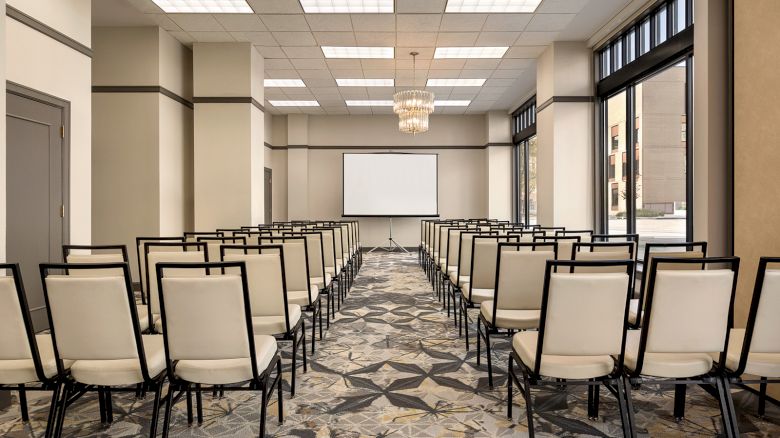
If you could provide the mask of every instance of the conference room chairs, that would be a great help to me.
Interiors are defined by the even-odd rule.
[[[102,263],[97,264],[41,264],[40,269],[44,298],[48,311],[49,324],[58,376],[61,376],[62,394],[57,402],[56,420],[54,426],[54,436],[61,436],[64,418],[72,397],[88,391],[97,392],[102,422],[110,423],[112,419],[112,392],[137,392],[137,386],[141,385],[154,392],[154,404],[151,417],[150,436],[155,437],[161,393],[166,374],[163,338],[155,335],[142,335],[131,282],[128,263]],[[85,270],[123,270],[123,276],[77,275],[59,275],[54,273],[62,270],[70,272]],[[66,360],[70,365],[66,371]]]
[[[332,283],[332,276],[326,271],[324,259],[324,253],[323,236],[321,232],[312,231],[305,227],[301,231],[285,233],[285,236],[301,236],[306,238],[307,270],[309,277],[309,282],[312,287],[316,287],[320,296],[326,295],[326,327],[329,328],[330,322],[331,305],[333,300]]]
[[[562,230],[555,230],[554,236],[580,236],[580,242],[588,242],[592,240],[593,232],[592,230],[569,230],[566,229]]]
[[[24,423],[29,421],[27,398],[27,391],[41,391],[52,392],[45,434],[47,438],[52,436],[56,409],[61,390],[59,382],[60,370],[67,373],[71,364],[70,360],[58,363],[50,334],[36,334],[34,328],[18,264],[2,263],[0,267],[0,307],[0,391],[18,391],[21,418]]]
[[[143,245],[147,242],[185,242],[185,237],[179,236],[164,237],[136,237],[136,258],[140,283],[142,304],[147,304],[148,306],[147,299],[149,290],[147,280],[146,270]]]
[[[558,235],[551,235],[536,235],[532,238],[534,242],[554,242],[558,243],[557,260],[571,260],[573,245],[581,241],[581,236],[579,235],[566,236]]]
[[[639,242],[639,234],[633,233],[629,234],[593,234],[591,240],[594,242],[618,242],[629,241],[634,242],[638,250]]]
[[[310,312],[312,324],[311,353],[315,354],[316,330],[318,320],[320,339],[322,339],[323,324],[322,319],[322,308],[321,295],[318,287],[310,282],[308,249],[307,238],[303,236],[287,236],[260,237],[260,245],[281,245],[283,250],[282,258],[284,265],[285,279],[287,287],[287,298],[289,304],[298,304],[303,312]]]
[[[535,436],[533,416],[534,404],[531,392],[531,387],[588,385],[588,416],[597,418],[598,396],[602,384],[617,397],[623,436],[632,436],[630,411],[626,398],[622,371],[627,329],[627,312],[634,269],[632,260],[614,261],[563,261],[547,260],[543,269],[540,291],[533,292],[541,298],[539,330],[519,332],[512,337],[512,350],[508,360],[508,379],[507,416],[512,419],[513,385],[517,386],[525,401],[529,437]],[[592,268],[613,267],[615,272],[594,273]],[[522,383],[519,377],[514,362],[522,375]],[[581,268],[591,272],[582,274]]]
[[[479,230],[478,228],[471,228],[467,226],[460,226],[458,227],[448,228],[446,239],[444,262],[441,269],[443,277],[444,288],[447,295],[446,300],[447,314],[450,315],[450,301],[452,304],[453,314],[456,326],[457,324],[457,294],[459,291],[457,284],[452,281],[452,276],[457,276],[461,232]]]
[[[573,244],[570,259],[573,260],[635,260],[636,246],[634,242],[626,241],[628,242],[577,242]]]
[[[330,281],[327,281],[330,288],[329,298],[333,300],[330,309],[334,320],[337,306],[340,311],[342,296],[342,288],[343,284],[336,258],[336,232],[341,230],[334,227],[330,227],[323,225],[313,227],[309,229],[313,232],[317,232],[321,233],[322,240],[323,258],[325,277],[330,277]],[[334,284],[338,284],[338,289],[334,288]]]
[[[281,341],[292,341],[291,376],[291,396],[295,397],[298,351],[301,350],[303,371],[307,372],[307,363],[305,343],[305,322],[302,317],[301,308],[298,304],[290,304],[288,300],[286,278],[283,261],[283,245],[222,245],[221,250],[221,259],[225,262],[245,262],[247,281],[249,290],[253,331],[254,335],[270,335]],[[236,273],[237,269],[226,270],[226,273]]]
[[[216,231],[218,233],[222,233],[224,237],[229,237],[234,235],[234,233],[240,232],[243,230],[240,228],[217,228]]]
[[[238,231],[233,234],[234,237],[244,237],[246,240],[246,244],[253,245],[259,245],[259,238],[263,236],[272,236],[273,232],[269,229],[262,229],[258,230],[252,229],[242,229],[242,231]]]
[[[473,237],[481,235],[498,235],[497,231],[484,232],[479,230],[467,230],[461,232],[458,243],[457,260],[454,271],[448,272],[450,282],[458,299],[453,298],[453,302],[457,304],[456,315],[461,319],[458,321],[459,333],[459,338],[463,333],[463,318],[465,317],[463,309],[463,287],[471,282],[472,253],[473,241]]]
[[[203,236],[197,237],[197,242],[207,244],[207,254],[208,256],[206,261],[211,262],[216,262],[220,261],[220,247],[225,244],[236,245],[246,245],[247,243],[246,237],[242,235],[234,235],[233,236],[221,237]]]
[[[489,299],[481,301],[479,316],[477,322],[477,365],[480,366],[480,342],[484,339],[488,370],[488,386],[493,389],[492,358],[490,336],[504,330],[511,334],[515,331],[539,328],[540,310],[542,306],[542,294],[545,276],[545,270],[548,260],[555,260],[558,248],[556,243],[497,242],[497,254],[494,273],[494,288]]]
[[[540,232],[547,236],[554,236],[557,231],[565,231],[566,229],[565,227],[559,226],[544,226],[538,225],[534,227],[536,228],[535,229]]]
[[[334,237],[334,250],[337,275],[335,279],[339,287],[339,310],[340,308],[340,304],[346,297],[347,287],[348,289],[347,280],[348,273],[344,258],[344,239],[343,237],[344,229],[339,223],[331,223],[326,227],[330,227],[333,231]]]
[[[757,414],[762,419],[766,413],[767,385],[771,383],[780,383],[780,341],[777,336],[780,331],[780,321],[777,317],[777,313],[780,308],[780,257],[762,257],[759,262],[749,311],[745,328],[732,328],[728,337],[729,341],[724,366],[727,380],[724,381],[728,393],[730,383],[742,385],[753,384],[759,385]],[[735,428],[737,424],[733,403],[729,406],[732,417],[732,424]],[[723,359],[719,357],[713,357],[720,364]],[[734,436],[740,436],[736,428]]]
[[[208,261],[208,248],[205,242],[184,242],[162,241],[158,242],[146,241],[143,245],[143,258],[145,270],[145,281],[148,286],[147,294],[148,306],[148,316],[150,328],[153,332],[160,333],[162,329],[160,314],[159,296],[156,282],[154,277],[156,264],[162,262],[187,263],[202,263]],[[184,275],[203,275],[207,273],[200,271],[185,270],[178,272],[169,272],[169,275],[179,274]]]
[[[254,334],[249,287],[245,262],[191,263],[172,263],[162,262],[156,265],[156,272],[163,330],[164,348],[163,366],[167,370],[169,387],[166,399],[163,430],[166,437],[170,426],[172,407],[178,395],[187,394],[188,407],[191,406],[189,395],[193,388],[198,397],[207,385],[220,391],[255,391],[261,394],[259,437],[265,436],[266,411],[270,393],[276,386],[279,422],[283,422],[282,369],[276,341],[273,336]],[[215,274],[235,270],[241,274]],[[183,270],[193,271],[192,275],[180,275]],[[198,416],[201,417],[201,403],[198,399]],[[200,276],[205,271],[211,275]],[[275,368],[275,377],[270,379]]]
[[[726,362],[739,266],[739,259],[732,257],[697,258],[683,257],[663,257],[659,255],[650,260],[647,280],[645,314],[641,330],[628,330],[625,351],[625,369],[630,384],[626,385],[629,416],[633,417],[631,396],[633,389],[641,390],[642,385],[674,385],[674,417],[679,420],[684,417],[686,391],[687,385],[709,385],[717,395],[723,423],[723,435],[734,436],[735,425],[729,410],[731,394],[725,389],[723,377]],[[680,265],[688,265],[693,269],[679,269]],[[720,357],[715,365],[712,354]],[[600,311],[601,317],[607,313]]]
[[[501,234],[509,235],[518,236],[520,242],[533,242],[535,237],[539,236],[543,237],[544,234],[534,229],[519,227],[505,228]]]
[[[224,237],[224,232],[220,231],[208,232],[200,232],[188,231],[183,233],[184,235],[184,241],[189,242],[196,242],[199,237]]]
[[[629,321],[632,328],[639,328],[642,324],[643,314],[645,306],[645,297],[648,284],[647,267],[651,264],[654,257],[658,257],[697,258],[695,259],[707,257],[707,242],[685,242],[681,243],[645,243],[644,256],[637,268],[640,275],[639,269],[642,268],[641,273],[641,281],[639,285],[639,292],[637,297],[631,300],[629,312]],[[660,269],[676,270],[689,270],[704,269],[705,265],[684,263],[676,264],[666,263],[660,266]]]
[[[466,350],[469,351],[469,326],[468,309],[480,306],[482,302],[493,299],[496,280],[496,266],[498,258],[498,245],[503,242],[517,242],[517,236],[482,235],[472,236],[471,262],[470,270],[471,276],[470,281],[462,286],[460,302],[461,320],[465,333]]]

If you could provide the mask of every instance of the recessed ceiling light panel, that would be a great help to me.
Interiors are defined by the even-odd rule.
[[[316,107],[320,104],[315,100],[269,100],[270,104],[275,107]]]
[[[364,87],[394,87],[394,79],[338,79],[337,77],[336,81],[338,86],[345,87],[359,86]]]
[[[480,87],[485,83],[486,79],[472,79],[470,78],[466,79],[445,78],[441,79],[428,79],[426,86],[431,87]]]
[[[455,107],[462,107],[469,106],[471,102],[470,100],[435,100],[434,105],[437,107],[448,107],[446,106]]]
[[[390,59],[394,58],[394,47],[358,47],[336,46],[321,46],[323,53],[326,58],[348,58],[371,59]]]
[[[264,87],[278,87],[297,88],[306,87],[305,83],[300,79],[264,79]]]
[[[393,107],[393,100],[346,100],[346,106],[362,106],[383,107]]]
[[[534,13],[542,0],[448,0],[445,10],[446,13]]]
[[[245,0],[153,0],[164,12],[169,13],[255,13]]]
[[[436,47],[434,55],[434,59],[465,59],[488,58],[495,59],[503,57],[508,48],[509,47]]]
[[[305,13],[394,13],[394,4],[393,0],[300,0],[301,5]]]

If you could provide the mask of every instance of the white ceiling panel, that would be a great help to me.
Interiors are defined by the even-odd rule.
[[[475,44],[480,34],[477,32],[439,32],[436,44],[438,46],[470,46]]]
[[[396,39],[396,44],[403,46],[432,47],[436,47],[437,33],[433,32],[418,32],[414,33],[398,32]]]
[[[361,31],[372,32],[385,32],[389,31],[394,32],[396,29],[396,19],[394,14],[353,14],[351,17],[352,26],[353,30],[357,32]]]
[[[299,58],[324,58],[321,48],[317,46],[311,47],[293,47],[283,46],[282,49],[288,57],[292,59]]]
[[[565,29],[575,16],[575,14],[535,14],[529,23],[525,30],[528,31],[559,31]]]
[[[237,42],[228,32],[222,31],[207,31],[203,32],[197,31],[188,33],[194,38],[196,42]]]
[[[314,37],[316,40],[318,45],[323,46],[352,46],[356,45],[355,36],[353,32],[314,32]]]
[[[324,59],[292,59],[291,62],[296,70],[327,70],[327,65]]]
[[[306,20],[302,14],[295,15],[295,14],[284,15],[280,14],[275,14],[273,15],[260,15],[261,19],[267,28],[272,31],[309,31],[310,29]]]
[[[230,32],[234,39],[239,42],[249,42],[255,45],[269,46],[273,46],[278,45],[277,41],[273,37],[271,32]]]
[[[305,16],[311,31],[352,31],[352,23],[349,14],[308,14]]]
[[[225,30],[234,31],[266,31],[267,29],[258,16],[253,14],[213,14],[214,17]]]
[[[184,31],[225,31],[224,27],[210,14],[169,14],[170,19]]]
[[[511,46],[517,40],[521,33],[519,32],[481,32],[476,42],[475,46]]]
[[[443,14],[440,27],[440,31],[480,31],[482,30],[487,18],[487,14]]]
[[[250,5],[257,14],[295,14],[304,13],[298,1],[284,0],[247,0]]]
[[[282,46],[316,46],[317,42],[311,32],[272,32],[273,38]]]
[[[414,32],[426,30],[438,30],[442,19],[442,14],[398,14],[396,17],[396,30],[399,32]],[[461,31],[464,29],[456,29]]]
[[[396,46],[396,32],[355,32],[354,37],[357,45],[362,46]]]
[[[488,31],[523,31],[533,16],[532,14],[490,14],[487,18],[483,30]]]
[[[255,45],[256,50],[266,59],[285,58],[286,60],[287,56],[286,54],[280,47],[270,46],[272,47],[266,46]]]

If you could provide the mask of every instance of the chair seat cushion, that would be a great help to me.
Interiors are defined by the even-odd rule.
[[[322,277],[314,277],[310,278],[310,283],[311,285],[319,287],[321,289],[323,289],[330,285],[332,278],[331,274],[327,273],[326,272],[324,278]]]
[[[461,276],[458,282],[458,287],[462,288],[461,289],[465,287],[465,285],[470,283],[470,276]],[[454,285],[454,280],[453,283]]]
[[[470,301],[478,304],[490,300],[494,298],[494,289],[484,289],[476,288],[472,290],[470,283],[465,283],[461,288],[461,292],[464,299],[469,300],[469,294],[471,294]]]
[[[780,353],[760,353],[752,352],[748,354],[748,359],[744,373],[756,376],[772,378],[780,377]],[[730,333],[727,353],[726,368],[731,371],[736,371],[739,365],[745,334],[745,329],[732,329]],[[720,359],[719,354],[712,353],[711,355],[715,361]]]
[[[307,295],[307,291],[288,291],[288,304],[296,304],[302,307],[305,307],[317,300],[319,294],[319,290],[316,285],[312,285],[309,290]]]
[[[145,331],[149,329],[149,321],[148,306],[141,304],[137,304],[137,313],[139,321],[139,327],[141,331]]]
[[[35,382],[39,380],[32,359],[19,359],[17,360],[0,360],[0,384],[21,384]],[[51,378],[57,374],[57,370],[51,337],[48,333],[35,336],[38,349],[43,369],[43,373],[46,378]],[[63,365],[67,369],[72,365],[73,361],[64,361]]]
[[[274,335],[287,333],[287,329],[284,315],[279,315],[277,316],[253,316],[252,319],[254,334],[257,335]],[[289,324],[291,329],[298,323],[301,318],[301,309],[299,305],[295,304],[289,304],[288,306]]]
[[[614,370],[614,361],[610,355],[586,356],[574,356],[552,355],[543,354],[539,373],[544,376],[565,379],[584,379],[595,378],[608,375]],[[533,370],[535,366],[538,336],[538,331],[527,331],[514,334],[512,342],[512,348],[526,365]]]
[[[637,299],[631,299],[629,305],[629,322],[632,324],[636,324],[639,312],[638,307],[639,309],[639,300]]]
[[[704,353],[661,353],[645,352],[641,375],[671,378],[685,378],[699,376],[707,373],[712,369],[713,360],[710,354]],[[641,330],[629,330],[627,334],[624,365],[631,371],[636,370],[641,334]]]
[[[144,381],[138,359],[115,359],[111,360],[76,360],[71,367],[71,376],[78,382],[91,385],[100,385],[111,386],[136,384]],[[142,338],[149,376],[153,378],[161,373],[165,368],[165,355],[162,335],[142,335]]]
[[[520,330],[538,328],[540,317],[540,310],[525,310],[503,309],[498,309],[495,323],[495,327],[505,329],[516,329]],[[487,321],[492,322],[493,314],[493,299],[482,302],[480,308],[481,313]]]
[[[178,360],[174,372],[178,378],[192,383],[211,384],[229,384],[247,381],[253,379],[253,373],[251,367],[251,360],[247,358],[238,358],[234,359],[202,360]],[[272,336],[264,335],[255,335],[254,339],[258,374],[262,373],[270,364],[277,352],[276,340]]]

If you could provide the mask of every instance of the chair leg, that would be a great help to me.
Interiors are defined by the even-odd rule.
[[[52,392],[52,396],[46,426],[45,437],[48,438],[52,437],[54,430],[54,426],[56,421],[57,405],[58,407],[59,398],[62,388],[62,384],[57,384],[54,388]]]
[[[105,399],[106,412],[107,422],[109,425],[113,423],[113,411],[112,394],[110,388],[106,386]]]
[[[22,421],[26,424],[29,420],[29,415],[27,402],[26,391],[23,384],[18,386],[20,387],[19,392],[19,399],[21,414]]]
[[[196,398],[196,403],[197,409],[196,407],[197,419],[199,426],[203,424],[203,412],[202,393],[200,384],[196,384],[195,394]]]
[[[463,317],[463,322],[465,338],[466,346],[466,351],[469,351],[470,347],[469,342],[469,327],[468,308],[468,304],[464,302],[463,307],[462,313]]]
[[[489,387],[492,391],[493,387],[493,383],[492,362],[491,354],[490,335],[490,330],[485,322],[484,332],[485,338],[485,347],[487,358],[488,371],[489,383]]]
[[[619,408],[624,437],[632,437],[633,435],[632,427],[630,419],[628,415],[628,409],[623,378],[619,376],[615,381],[617,392],[618,406]]]
[[[512,371],[513,363],[513,358],[511,352],[508,359],[507,376],[507,418],[511,420],[512,418],[513,389],[513,369]]]
[[[673,414],[675,421],[679,422],[683,420],[685,415],[685,401],[686,397],[687,385],[683,384],[676,384],[675,387],[674,408],[674,412]]]
[[[632,389],[631,384],[628,378],[624,377],[623,380],[623,388],[625,396],[626,401],[627,415],[629,423],[629,427],[631,432],[631,438],[636,437],[636,426],[634,414],[633,402],[631,394]]]
[[[157,425],[159,417],[159,413],[160,401],[162,389],[162,382],[155,387],[154,396],[152,415],[150,425],[150,438],[156,438],[157,432]]]
[[[261,438],[265,437],[265,429],[266,417],[265,419],[267,408],[267,382],[268,378],[264,379],[266,380],[261,384],[261,401],[260,424],[259,437]]]
[[[727,377],[723,377],[721,380],[722,387],[723,385],[724,398],[727,404],[727,413],[731,420],[732,434],[735,437],[740,437],[738,418],[732,396],[731,397],[730,385]]]
[[[588,415],[589,419],[594,421],[598,419],[599,403],[599,399],[600,385],[588,385]]]
[[[56,418],[56,422],[54,432],[54,436],[58,438],[61,437],[67,405],[67,401],[70,395],[71,391],[70,385],[66,384],[59,404],[58,411]]]
[[[479,318],[478,317],[476,326],[477,330],[476,347],[476,360],[477,366],[480,366],[481,356],[480,358],[481,342],[481,326]]]
[[[331,308],[332,294],[328,292],[327,296],[326,305],[326,328],[329,329],[330,321]]]
[[[315,352],[316,327],[316,306],[312,311],[312,329],[311,350],[312,356]]]
[[[521,388],[525,400],[527,420],[528,434],[530,438],[535,437],[533,422],[533,405],[530,386],[530,381],[527,375],[525,370],[521,366],[521,370],[523,375],[523,384],[524,388]]]
[[[735,427],[732,423],[732,416],[730,412],[730,394],[726,394],[721,377],[716,377],[713,384],[717,391],[723,426],[723,434],[727,437],[735,437],[734,433]]]
[[[758,414],[759,418],[763,418],[765,416],[765,412],[767,387],[767,378],[761,378],[761,382],[759,385],[759,393],[758,410]]]
[[[189,383],[186,388],[186,398],[187,418],[188,426],[191,426],[194,421],[193,411],[192,396],[192,392]]]
[[[307,371],[307,363],[306,340],[306,336],[305,321],[301,321],[301,327],[300,331],[301,335],[301,342],[300,340],[302,354],[303,364],[303,372],[306,373]]]
[[[298,341],[298,333],[296,330],[293,334],[292,356],[291,363],[291,391],[291,398],[295,396],[296,379],[297,363]]]
[[[283,418],[283,404],[282,381],[282,369],[281,358],[279,358],[277,362],[277,396],[279,424],[283,424],[284,419]]]
[[[107,421],[106,409],[105,402],[104,391],[101,386],[98,389],[98,399],[100,415],[100,420],[101,424],[105,424]]]
[[[321,299],[317,302],[319,302],[318,306],[319,324],[319,337],[321,341],[323,337],[323,333],[322,312],[322,301]]]
[[[172,407],[174,395],[174,387],[169,384],[168,393],[166,399],[166,403],[164,415],[163,430],[163,438],[167,438],[169,434]]]

